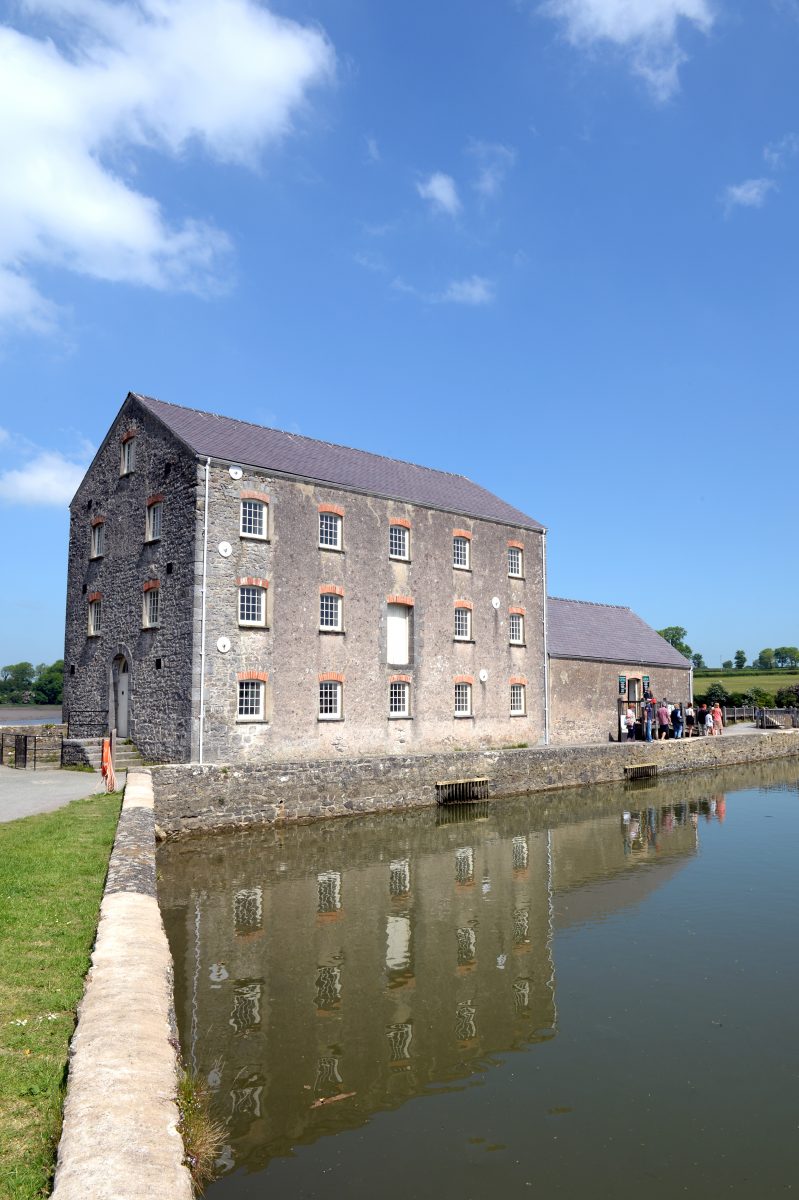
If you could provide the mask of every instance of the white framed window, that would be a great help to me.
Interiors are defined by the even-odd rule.
[[[91,543],[90,558],[98,558],[104,556],[104,543],[105,539],[104,530],[104,523],[101,522],[92,526],[91,533]]]
[[[509,642],[513,644],[524,644],[524,616],[519,613],[510,613],[509,618]]]
[[[266,596],[265,589],[259,586],[251,585],[239,586],[239,604],[238,619],[240,625],[264,627],[266,622]]]
[[[259,680],[239,680],[238,685],[238,700],[237,713],[239,721],[254,721],[263,720],[264,710],[264,682]]]
[[[320,593],[320,617],[319,626],[321,630],[341,631],[343,627],[342,619],[343,609],[342,597],[334,593]]]
[[[454,636],[455,640],[471,640],[472,618],[472,613],[470,609],[465,607],[456,607],[454,611]]]
[[[407,682],[401,681],[391,681],[389,687],[389,717],[408,717],[410,714],[410,686]]]
[[[131,473],[135,470],[136,460],[136,437],[131,437],[123,442],[121,448],[120,475],[126,475]]]
[[[265,502],[252,499],[243,499],[241,503],[240,522],[240,536],[266,540],[267,532],[267,506]]]
[[[410,662],[410,647],[411,607],[405,604],[389,603],[387,607],[387,663],[394,665],[404,665]]]
[[[508,560],[508,576],[515,578],[523,578],[523,552],[521,548],[513,546],[508,546],[507,550]]]
[[[468,570],[470,567],[470,539],[460,535],[453,535],[453,567],[457,569],[463,569]]]
[[[88,607],[88,636],[96,636],[100,635],[102,627],[102,602],[99,598],[89,602]]]
[[[162,535],[162,526],[163,502],[157,501],[147,505],[146,516],[146,541],[152,541],[159,540]]]
[[[160,611],[160,592],[158,588],[152,588],[144,593],[143,604],[143,627],[148,628],[156,627],[159,625]]]
[[[389,554],[390,558],[405,560],[409,560],[409,530],[405,526],[392,524],[389,529]]]
[[[472,691],[471,684],[463,682],[455,683],[454,696],[454,711],[456,716],[470,716],[472,711]]]
[[[340,515],[329,512],[319,512],[319,544],[320,548],[341,550],[342,546],[342,519]]]
[[[510,684],[510,711],[511,715],[525,715],[526,711],[526,689],[524,684],[516,683]]]
[[[322,680],[319,684],[319,720],[337,720],[342,718],[342,684],[338,681]]]

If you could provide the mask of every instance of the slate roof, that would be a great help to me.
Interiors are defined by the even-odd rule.
[[[160,420],[196,454],[366,493],[533,530],[543,530],[541,524],[465,477],[302,436],[273,429],[131,393],[133,397]]]
[[[572,658],[624,663],[636,663],[688,669],[692,664],[629,608],[550,597],[547,601],[548,646],[550,656],[558,658]]]

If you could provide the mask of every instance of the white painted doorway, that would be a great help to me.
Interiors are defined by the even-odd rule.
[[[118,737],[125,738],[129,737],[129,707],[130,673],[128,661],[124,656],[119,656],[114,661],[112,668],[113,719],[111,723],[112,728],[116,728]]]

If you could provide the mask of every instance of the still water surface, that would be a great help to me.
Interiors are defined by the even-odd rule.
[[[168,844],[159,851],[159,894],[175,961],[178,1018],[184,1054],[208,1080],[227,1135],[210,1200],[272,1195],[455,1199],[530,1195],[626,1197],[777,1197],[799,1187],[799,1036],[796,1029],[799,988],[799,761],[666,780],[653,787],[588,789],[471,806],[469,812],[438,810],[209,837]]]

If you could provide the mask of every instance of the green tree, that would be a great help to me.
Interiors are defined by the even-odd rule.
[[[33,688],[34,676],[34,666],[29,662],[21,662],[16,664],[11,664],[0,668],[0,699],[7,703],[21,703],[28,702]]]
[[[799,663],[799,647],[793,646],[784,647],[786,653],[787,665],[790,667],[796,667]]]
[[[58,660],[50,665],[42,664],[37,667],[34,683],[34,697],[37,703],[52,705],[61,704],[63,697],[63,671],[64,665],[63,660]]]
[[[702,654],[698,652],[690,654],[691,660],[695,669],[699,669],[704,668],[706,664],[705,664]]]
[[[766,670],[774,669],[775,661],[775,651],[771,648],[764,648],[759,654],[753,665],[759,668]]]
[[[722,668],[725,670],[730,670],[733,668],[733,664],[732,660],[724,660],[722,663]]]
[[[799,683],[785,688],[778,690],[776,696],[776,703],[777,707],[784,707],[795,708],[799,707]]]
[[[790,648],[785,646],[781,646],[774,649],[774,660],[777,667],[783,668],[788,665],[790,657]]]
[[[713,704],[717,702],[720,704],[725,704],[728,698],[726,690],[721,683],[715,682],[707,690],[705,694],[705,701],[709,704]]]
[[[742,650],[736,650],[734,657],[735,668],[740,670],[746,666],[746,653]]]
[[[690,658],[692,653],[690,646],[684,640],[688,634],[685,628],[677,626],[673,626],[657,631],[666,641],[687,658]]]

